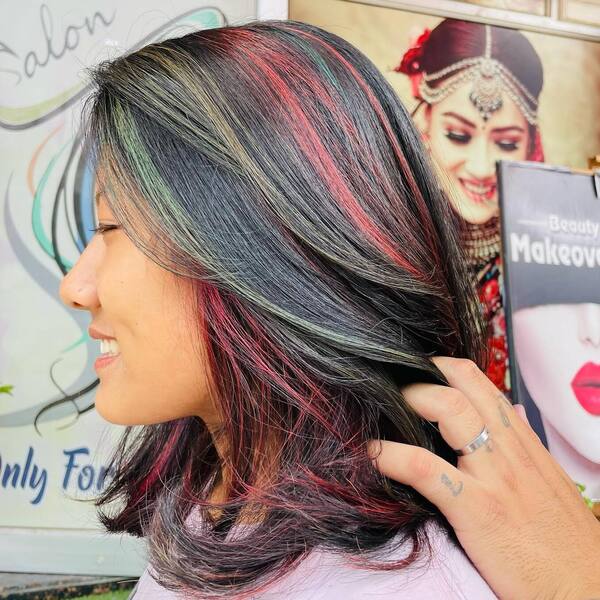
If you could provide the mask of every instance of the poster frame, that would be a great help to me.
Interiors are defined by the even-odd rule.
[[[514,28],[522,30],[595,42],[600,42],[600,27],[579,23],[560,20],[560,6],[558,0],[546,0],[546,15],[542,16],[504,9],[490,8],[456,0],[343,0],[349,3],[364,4],[447,18],[454,18],[499,26]]]

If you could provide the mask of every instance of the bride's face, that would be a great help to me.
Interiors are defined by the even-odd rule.
[[[444,99],[427,108],[423,125],[434,158],[449,178],[454,192],[450,197],[454,210],[467,221],[474,224],[482,224],[498,214],[498,198],[495,166],[496,160],[526,160],[530,136],[527,121],[512,99],[504,94],[502,106],[485,121],[469,98],[473,84],[468,81]]]
[[[543,305],[517,310],[513,315],[513,332],[519,369],[528,391],[540,412],[573,448],[592,462],[600,463],[600,304],[590,303]]]
[[[207,422],[215,418],[208,397],[205,363],[198,355],[201,345],[196,344],[197,322],[190,323],[190,316],[185,307],[190,289],[183,280],[155,264],[131,242],[121,228],[95,234],[73,267],[60,283],[61,300],[70,307],[89,311],[91,328],[111,339],[116,355],[97,360],[94,367],[100,382],[95,399],[96,410],[109,422],[122,425],[154,424],[197,414]],[[105,200],[100,195],[96,214],[100,224],[118,225]]]

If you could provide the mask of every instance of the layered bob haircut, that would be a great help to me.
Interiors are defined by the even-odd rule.
[[[208,362],[211,396],[222,417],[222,429],[212,433],[198,416],[126,430],[110,462],[113,475],[96,503],[107,530],[147,537],[151,567],[159,584],[192,597],[217,598],[256,592],[297,565],[315,547],[340,553],[368,568],[398,569],[411,565],[429,545],[424,524],[433,519],[454,535],[440,511],[411,487],[390,481],[378,473],[367,453],[367,441],[379,438],[425,447],[456,465],[456,457],[433,424],[420,417],[403,398],[400,388],[414,382],[446,382],[430,359],[435,354],[483,360],[481,319],[452,224],[452,212],[407,112],[385,79],[364,55],[340,37],[302,22],[272,20],[199,31],[147,46],[91,69],[94,90],[85,107],[84,146],[102,177],[108,204],[129,238],[151,259],[178,276],[191,292],[190,325],[199,335],[198,359]],[[378,549],[410,540],[414,551],[395,564],[379,560]],[[207,500],[224,471],[232,474],[225,481],[225,499],[219,506]],[[240,514],[257,516],[252,526],[240,526]],[[228,450],[222,457],[215,450],[216,435]],[[202,517],[194,528],[188,525],[192,509]]]

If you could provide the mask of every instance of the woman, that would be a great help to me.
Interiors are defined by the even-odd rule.
[[[546,294],[545,303],[538,302],[515,311],[513,315],[513,334],[520,375],[526,387],[524,403],[533,405],[539,412],[548,450],[572,479],[584,485],[586,494],[593,502],[600,502],[600,304],[592,302],[549,303],[553,298]],[[570,296],[582,295],[580,288]]]
[[[510,385],[507,363],[506,329],[501,293],[501,268],[498,199],[495,164],[498,159],[544,161],[538,122],[538,100],[543,84],[542,64],[534,48],[524,35],[515,30],[446,18],[431,31],[426,30],[406,53],[395,70],[410,76],[413,95],[419,100],[412,115],[444,177],[462,238],[485,318],[491,329],[491,346],[487,374],[502,392],[509,393]]]
[[[136,597],[226,598],[346,598],[496,597],[461,550],[449,521],[418,487],[428,482],[425,459],[445,462],[445,489],[474,506],[485,497],[453,465],[491,468],[492,439],[505,440],[509,457],[525,427],[513,414],[484,428],[482,421],[503,406],[479,384],[477,397],[493,406],[475,418],[473,404],[460,432],[446,437],[412,404],[423,392],[400,392],[405,384],[425,385],[428,394],[467,401],[468,396],[445,385],[456,368],[431,360],[436,353],[480,360],[482,341],[470,285],[444,202],[409,117],[385,80],[362,54],[341,39],[318,28],[292,21],[273,21],[201,31],[151,45],[101,66],[92,73],[98,89],[90,105],[86,145],[98,169],[98,232],[60,285],[65,304],[91,312],[90,336],[100,339],[102,354],[95,364],[100,380],[95,406],[110,423],[144,426],[132,441],[129,426],[112,463],[114,476],[98,503],[106,530],[146,536],[151,565],[140,581]],[[385,454],[372,447],[377,438],[422,450],[418,480],[412,486],[392,482],[374,469],[373,462],[402,451],[403,446],[387,446]],[[580,499],[563,477],[573,527],[594,533]],[[558,570],[534,590],[562,590],[565,584]],[[518,570],[509,573],[518,590],[533,589]],[[544,479],[525,472],[529,484],[543,489]],[[578,585],[591,583],[580,565]],[[487,500],[505,489],[499,485],[488,489]],[[447,359],[460,370],[472,361]],[[474,437],[487,451],[466,446]],[[380,468],[390,476],[403,477],[382,463]],[[473,522],[480,521],[486,511],[476,510]]]

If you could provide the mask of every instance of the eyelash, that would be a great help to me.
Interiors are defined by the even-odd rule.
[[[446,131],[445,135],[452,141],[461,144],[465,144],[469,142],[471,138],[471,136],[467,134],[458,134],[452,131]]]
[[[101,233],[101,234],[107,231],[108,231],[120,228],[119,227],[118,225],[107,225],[99,224],[99,226],[97,227],[90,228],[89,231],[95,233]]]
[[[504,142],[500,141],[495,143],[502,149],[506,151],[513,151],[519,148],[519,144],[516,142]]]
[[[458,134],[452,131],[446,131],[445,135],[452,141],[462,145],[466,144],[470,141],[471,137],[469,134]],[[495,142],[502,150],[510,152],[515,150],[519,148],[518,142],[505,142],[500,140]]]

